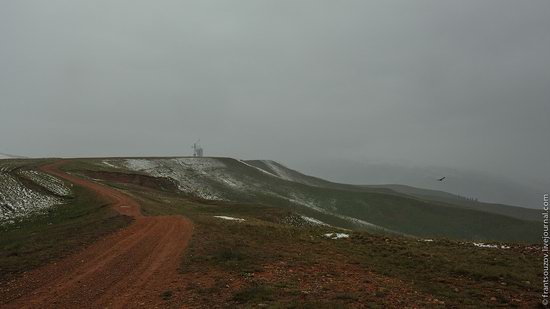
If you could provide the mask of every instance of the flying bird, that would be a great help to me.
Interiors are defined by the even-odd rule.
[[[445,176],[436,180],[439,181],[440,181],[440,182],[444,180],[446,177]]]

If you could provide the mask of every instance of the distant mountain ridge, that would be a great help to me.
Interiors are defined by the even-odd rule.
[[[490,203],[482,202],[469,199],[457,195],[442,191],[418,188],[410,186],[394,184],[389,184],[385,185],[371,185],[366,187],[373,188],[386,188],[405,194],[419,198],[448,204],[471,209],[508,216],[524,220],[538,220],[541,216],[539,210],[514,206],[502,204]]]
[[[469,199],[450,193],[438,190],[424,189],[411,186],[395,184],[375,185],[350,185],[335,183],[311,176],[306,175],[294,170],[274,161],[262,160],[245,161],[257,167],[278,175],[282,174],[293,181],[315,186],[337,188],[351,190],[364,190],[371,192],[406,195],[424,200],[446,204],[459,207],[507,216],[523,220],[538,220],[540,216],[539,210],[508,205],[482,202]]]
[[[13,154],[0,153],[0,159],[11,159],[24,158],[26,158],[22,156],[12,155]]]
[[[541,209],[541,196],[548,191],[544,188],[550,187],[549,179],[539,179],[519,177],[509,174],[492,173],[482,170],[474,170],[466,168],[435,166],[424,166],[414,163],[385,163],[381,161],[357,161],[330,159],[314,160],[309,161],[296,161],[297,166],[319,177],[336,182],[341,182],[359,185],[374,185],[401,184],[421,188],[449,192],[467,197],[476,198],[483,202],[508,205],[534,209]],[[446,175],[445,181],[440,182],[436,180]]]

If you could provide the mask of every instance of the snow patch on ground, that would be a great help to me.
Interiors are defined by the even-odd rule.
[[[239,184],[233,180],[226,178],[220,178],[220,182],[221,181],[231,187],[237,188],[238,186],[239,188]]]
[[[156,177],[165,177],[174,179],[177,182],[179,190],[203,199],[210,200],[227,200],[219,187],[242,188],[247,187],[243,183],[229,175],[226,171],[226,165],[219,160],[212,158],[175,158],[173,159],[128,159],[124,161],[124,165],[127,169],[144,173]]]
[[[70,187],[65,184],[62,180],[46,173],[41,172],[33,170],[22,170],[20,174],[30,179],[34,182],[52,192],[60,196],[69,196],[72,192]]]
[[[362,227],[383,231],[391,233],[393,233],[402,234],[397,232],[383,227],[363,220],[352,217],[332,213],[332,215],[352,223],[357,226]]]
[[[105,160],[101,162],[103,163],[102,164],[112,168],[117,168],[119,167],[115,165],[109,161]]]
[[[13,168],[11,166],[7,165],[3,165],[1,166],[0,167],[0,172],[6,172],[4,173],[10,172]]]
[[[282,168],[276,163],[270,160],[261,161],[268,166],[271,170],[275,172],[276,176],[285,180],[294,181],[294,179],[286,170]]]
[[[314,218],[309,217],[301,215],[300,216],[301,218],[306,221],[314,225],[327,226],[331,226],[321,221]]]
[[[497,248],[504,249],[510,249],[510,246],[504,245],[491,244],[479,243],[474,242],[473,245],[480,248],[494,248],[499,249]]]
[[[251,168],[253,168],[263,173],[270,175],[270,176],[279,178],[280,177],[267,171],[258,167],[251,165],[241,160],[237,160],[241,163]]]
[[[0,173],[0,224],[14,222],[13,219],[23,218],[32,214],[41,213],[52,206],[64,203],[62,198],[45,194],[26,187],[15,177],[6,173]]]
[[[332,239],[337,239],[348,238],[350,237],[349,234],[343,233],[325,233],[327,234],[323,234],[323,236]]]
[[[215,218],[224,219],[222,220],[236,221],[241,222],[245,221],[245,219],[232,217],[228,216],[214,216]]]

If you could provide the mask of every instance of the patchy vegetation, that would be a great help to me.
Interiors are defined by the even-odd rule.
[[[327,221],[297,213],[302,208],[275,207],[265,203],[198,200],[196,195],[180,190],[168,190],[163,179],[159,177],[140,178],[135,176],[112,177],[114,166],[98,165],[93,160],[68,163],[66,169],[103,179],[100,181],[124,191],[140,202],[144,214],[149,216],[181,214],[191,219],[195,227],[192,239],[182,259],[180,273],[184,279],[182,285],[157,291],[155,295],[169,307],[220,307],[321,308],[484,307],[535,307],[541,291],[539,286],[540,266],[537,248],[517,243],[507,244],[498,243],[498,248],[477,246],[472,243],[435,238],[426,239],[345,229],[321,224]],[[46,216],[39,216],[17,229],[3,231],[0,240],[2,274],[11,274],[33,267],[127,223],[123,217],[116,216],[96,198],[75,186],[74,198],[70,203],[57,208]],[[90,174],[84,170],[107,172]],[[219,217],[245,220],[225,220]]]
[[[101,179],[130,183],[152,188],[151,182],[155,182],[156,189],[172,192],[177,191],[199,200],[207,200],[217,202],[252,203],[291,210],[303,216],[303,219],[311,223],[324,224],[345,228],[367,230],[372,232],[411,235],[422,237],[444,237],[474,241],[514,241],[532,242],[538,239],[539,231],[534,222],[519,219],[516,213],[530,212],[516,207],[507,207],[515,211],[513,216],[482,211],[444,202],[416,197],[383,188],[337,184],[301,174],[272,161],[243,161],[227,158],[148,158],[88,160],[89,166],[88,170],[100,170],[101,172],[86,172],[93,177],[92,173]],[[110,171],[108,175],[100,175],[106,171]]]
[[[7,280],[20,273],[44,264],[72,252],[117,229],[130,223],[129,218],[116,214],[108,205],[89,192],[76,186],[71,189],[72,197],[66,197],[60,205],[47,207],[43,212],[33,212],[26,215],[24,220],[15,220],[10,224],[0,227],[0,281]],[[18,196],[10,196],[14,198]]]
[[[431,307],[445,306],[452,307],[536,307],[540,287],[536,284],[539,274],[538,251],[533,247],[517,244],[506,250],[475,247],[472,243],[437,239],[428,242],[418,238],[378,235],[357,231],[336,231],[333,227],[303,224],[295,225],[285,223],[287,217],[295,217],[284,210],[245,204],[202,204],[183,196],[165,193],[143,194],[130,187],[124,187],[141,200],[144,210],[152,214],[180,213],[190,217],[195,225],[195,232],[182,262],[181,274],[190,280],[173,294],[174,304],[197,306],[211,306],[254,307],[259,305],[276,308],[348,308],[366,306],[372,308],[400,308],[404,306]],[[245,222],[224,221],[211,217],[218,212],[228,216],[246,218]],[[350,236],[335,241],[324,236],[330,233],[344,233]]]

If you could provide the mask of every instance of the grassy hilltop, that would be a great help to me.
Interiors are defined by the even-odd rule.
[[[404,306],[441,307],[535,306],[540,292],[537,284],[540,273],[537,248],[523,243],[537,241],[537,224],[515,216],[477,210],[389,189],[336,184],[302,174],[270,161],[242,161],[226,158],[108,158],[68,160],[63,168],[68,172],[93,179],[122,190],[140,202],[144,214],[149,216],[179,214],[189,217],[195,225],[194,234],[182,260],[181,273],[189,279],[187,284],[177,289],[157,292],[168,306],[225,306],[250,307],[260,304],[277,308],[355,307],[359,306],[400,308]],[[9,279],[21,272],[61,257],[131,222],[128,218],[115,213],[98,197],[79,187],[66,184],[70,191],[67,195],[55,193],[27,171],[36,171],[42,160],[1,161],[3,178],[14,177],[23,187],[63,200],[61,203],[16,219],[14,223],[2,224],[0,231],[0,281]],[[488,248],[476,246],[473,241],[498,241]],[[344,233],[348,238],[332,239],[323,235],[332,233]],[[232,221],[214,216],[223,216],[244,220]]]

